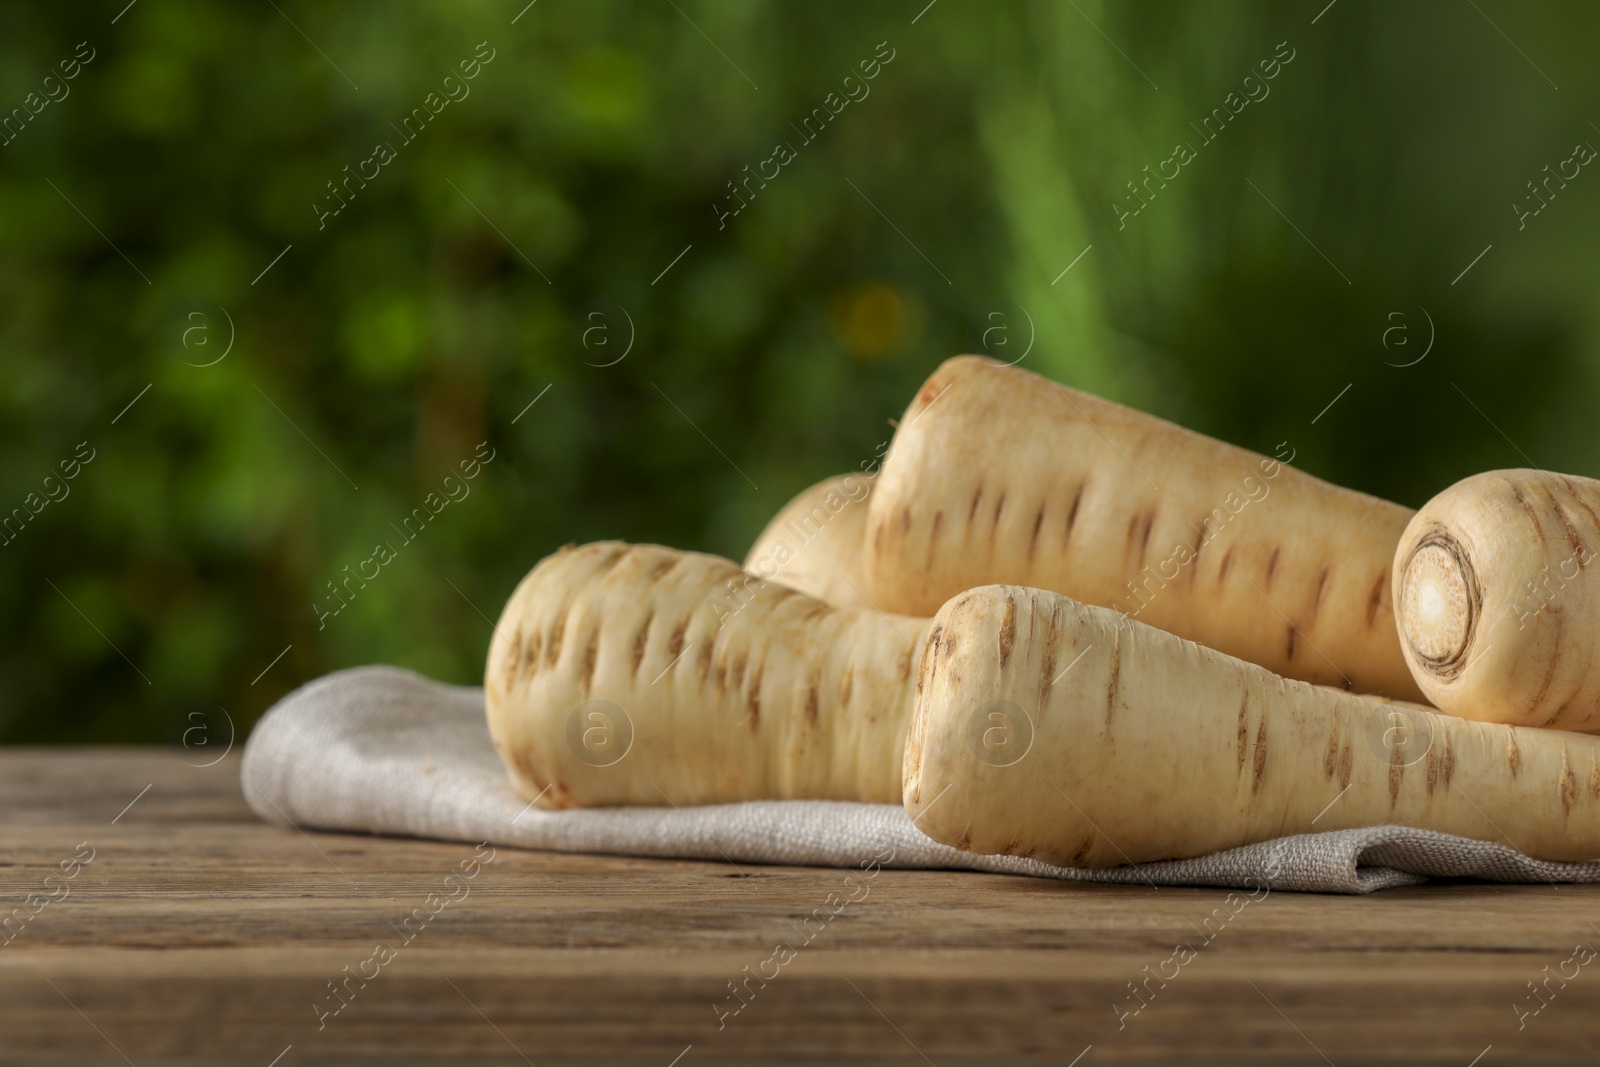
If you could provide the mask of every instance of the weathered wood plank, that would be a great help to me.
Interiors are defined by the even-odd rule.
[[[1228,911],[1225,891],[1087,886],[957,872],[884,871],[846,884],[847,871],[500,851],[468,879],[473,845],[292,832],[257,823],[238,793],[236,756],[208,769],[185,766],[179,752],[137,749],[0,751],[0,899],[12,916],[30,894],[66,893],[12,928],[0,951],[0,1056],[7,1061],[234,1062],[294,1064],[459,1056],[508,1063],[602,1059],[663,1065],[734,1059],[1051,1060],[1113,1061],[1408,1062],[1481,1063],[1591,1058],[1600,1037],[1590,966],[1540,992],[1549,1004],[1520,1022],[1513,1006],[1540,1007],[1525,984],[1559,972],[1578,942],[1600,945],[1600,887],[1433,885],[1361,899],[1276,893]],[[87,848],[94,856],[63,883],[44,879]],[[1180,942],[1196,948],[1192,961],[1169,961]],[[855,896],[829,917],[828,895]],[[727,983],[749,979],[736,1000]]]

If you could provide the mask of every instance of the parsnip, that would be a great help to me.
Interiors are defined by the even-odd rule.
[[[561,551],[538,564],[513,593],[494,633],[485,675],[489,730],[519,792],[544,807],[703,804],[755,799],[811,798],[898,802],[902,752],[927,621],[838,608],[774,583],[758,583],[729,560],[654,546],[604,542]]]
[[[865,579],[861,570],[861,556],[872,477],[863,473],[830,477],[801,492],[774,516],[749,550],[743,567],[746,571],[841,607],[870,607],[865,596]]]
[[[1556,861],[1600,857],[1600,737],[1467,721],[1418,707],[1291,680],[1165,632],[1049,592],[989,585],[951,599],[933,619],[905,756],[905,807],[921,829],[936,840],[973,852],[1021,854],[1061,865],[1096,867],[1201,854],[1302,832],[1391,824],[1428,828],[1477,839],[1508,842],[1532,856]]]
[[[1393,563],[1393,592],[1407,661],[1427,698],[1445,712],[1476,720],[1581,730],[1600,728],[1600,567],[1589,569],[1600,552],[1600,481],[1533,470],[1487,471],[1457,483],[1428,502],[1408,524]]]
[[[1390,565],[1410,510],[1312,478],[1286,465],[1015,369],[966,355],[945,362],[923,386],[901,422],[870,499],[864,560],[867,596],[882,610],[927,615],[963,589],[998,581],[1045,588],[1102,606],[1296,678],[1407,699],[1421,699],[1401,654],[1390,602]]]

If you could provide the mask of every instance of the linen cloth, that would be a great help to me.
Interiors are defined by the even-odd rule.
[[[1095,870],[1066,869],[1023,857],[971,855],[938,843],[918,831],[900,806],[834,801],[761,801],[693,807],[608,808],[548,811],[532,807],[515,792],[488,735],[482,689],[443,684],[403,669],[375,666],[340,671],[307,684],[282,698],[256,726],[244,750],[242,792],[263,820],[302,828],[398,835],[559,851],[687,858],[742,863],[856,867],[873,858],[888,867],[962,869],[1094,882],[1362,893],[1444,877],[1535,883],[1600,882],[1600,862],[1558,863],[1535,860],[1508,846],[1397,826],[1302,834],[1194,858]]]

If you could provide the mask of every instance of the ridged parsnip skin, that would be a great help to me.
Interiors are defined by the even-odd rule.
[[[1600,727],[1600,481],[1536,470],[1519,469],[1486,472],[1460,481],[1426,503],[1406,528],[1392,567],[1393,592],[1406,660],[1427,698],[1443,711],[1474,720],[1587,731]]]
[[[546,808],[622,805],[693,805],[760,799],[812,798],[896,803],[900,798],[901,753],[927,621],[838,608],[774,583],[758,584],[729,560],[650,545],[603,542],[561,551],[539,563],[514,591],[496,627],[486,668],[485,689],[489,731],[519,793]]]
[[[1600,857],[1600,737],[1474,722],[1419,707],[1291,680],[1168,633],[1049,592],[990,585],[953,598],[933,619],[905,756],[905,808],[933,839],[974,853],[1016,853],[1061,865],[1095,867],[1197,855],[1305,832],[1399,823],[1512,845],[1533,857],[1570,862]],[[996,726],[1007,729],[1009,742],[1020,747],[1031,721],[1031,744],[997,760],[985,743]]]
[[[769,581],[775,581],[839,607],[866,608],[865,579],[860,566],[872,477],[854,473],[827,478],[801,492],[774,516],[752,546],[745,559],[744,569]]]
[[[1409,700],[1422,699],[1400,651],[1390,599],[1390,570],[1396,545],[1412,512],[1401,506],[1328,484],[1289,466],[1016,369],[967,355],[946,361],[921,389],[900,423],[869,503],[864,592],[883,610],[924,616],[962,590],[989,583],[1012,583],[1061,592],[1083,602],[1120,609],[1145,622],[1296,678]]]

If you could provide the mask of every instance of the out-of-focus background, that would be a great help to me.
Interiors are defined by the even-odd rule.
[[[872,460],[920,381],[949,354],[987,353],[1266,453],[1286,442],[1304,470],[1412,505],[1476,469],[1532,465],[1600,475],[1593,397],[1600,368],[1600,167],[1594,5],[1472,0],[1409,3],[847,2],[488,0],[323,5],[299,1],[115,0],[0,8],[0,595],[0,740],[162,742],[223,709],[241,731],[291,687],[337,667],[388,661],[465,684],[478,680],[493,619],[520,575],[560,544],[618,537],[740,556],[768,516],[803,485]]]

